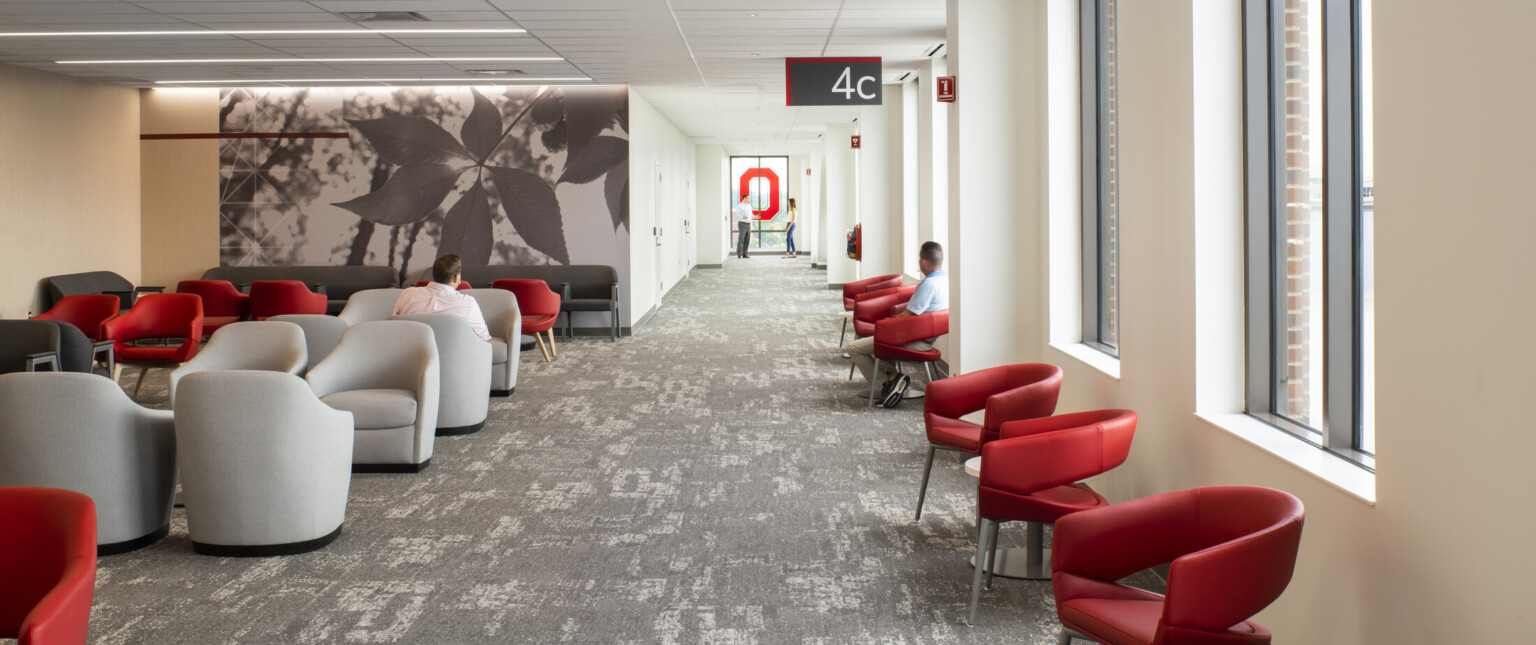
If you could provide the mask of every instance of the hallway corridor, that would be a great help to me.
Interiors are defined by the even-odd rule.
[[[471,436],[438,438],[431,467],[421,474],[354,475],[346,523],[339,539],[321,551],[283,558],[221,559],[192,554],[182,510],[176,510],[170,537],[142,551],[102,558],[91,640],[102,643],[535,643],[559,641],[583,643],[1055,643],[1049,583],[1000,580],[984,595],[979,626],[965,626],[974,545],[974,479],[964,475],[957,453],[939,454],[922,523],[911,521],[925,446],[919,400],[893,410],[867,409],[837,347],[839,296],[805,260],[757,257],[694,273],[678,285],[633,339],[562,342],[553,364],[525,352],[516,394],[493,402],[487,428]],[[165,372],[152,374],[142,401],[164,403]],[[1023,544],[1023,527],[1010,525],[1001,532],[1005,546]]]

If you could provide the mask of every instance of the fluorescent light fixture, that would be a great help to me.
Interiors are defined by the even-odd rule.
[[[252,36],[261,35],[427,35],[488,34],[525,34],[526,30],[518,28],[499,28],[495,29],[326,29],[304,30],[181,30],[159,31],[110,31],[88,32],[0,32],[0,37],[125,37],[148,36],[194,36],[217,35]]]
[[[344,82],[357,83],[430,83],[453,82],[488,82],[483,76],[472,78],[355,78],[333,79],[243,79],[205,80],[155,80],[154,84],[177,85],[203,84],[218,85],[229,85],[283,83],[340,83]],[[499,84],[512,82],[521,83],[536,82],[540,83],[551,82],[590,82],[591,78],[581,77],[499,77],[493,80]]]
[[[355,58],[249,58],[227,59],[149,59],[117,60],[68,60],[54,61],[59,64],[239,64],[252,63],[273,64],[296,63],[362,63],[385,62],[517,62],[540,61],[545,62],[564,61],[561,57],[419,57]]]

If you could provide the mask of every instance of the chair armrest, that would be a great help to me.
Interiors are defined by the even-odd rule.
[[[1009,422],[1031,419],[1049,418],[1055,411],[1058,400],[1061,379],[1049,379],[1010,389],[987,398],[985,424],[990,429],[997,429]],[[1053,429],[1079,426],[1083,423],[1073,423],[1059,426]]]
[[[1135,429],[1134,413],[1127,417],[1120,416],[1102,423],[1080,422],[1065,429],[988,442],[983,446],[980,485],[1023,495],[1073,483],[1104,473],[1122,464],[1128,454]]]
[[[930,383],[925,391],[924,406],[925,412],[951,418],[958,418],[983,409],[989,397],[1003,388],[1005,372],[999,368],[992,368],[953,376]]]
[[[25,358],[24,369],[28,372],[37,372],[39,367],[48,366],[50,371],[57,372],[61,370],[59,363],[59,357],[57,352],[39,352],[26,355]]]
[[[92,595],[96,578],[96,561],[93,555],[89,557],[70,557],[64,568],[62,579],[38,601],[22,622],[19,632],[20,639],[29,642],[86,642]],[[39,622],[47,627],[39,629]]]
[[[1097,410],[1019,420],[1011,420],[1000,424],[1000,439],[1010,439],[1047,433],[1072,428],[1090,426],[1114,422],[1127,422],[1133,427],[1137,421],[1136,413],[1126,410]]]
[[[617,309],[619,297],[619,283],[615,282],[611,284],[611,301],[613,309]]]
[[[939,336],[947,333],[947,324],[941,329],[937,323],[937,318],[929,313],[920,315],[884,319],[877,322],[874,336],[877,344],[899,346],[916,341]]]

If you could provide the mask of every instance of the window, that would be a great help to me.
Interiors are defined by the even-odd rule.
[[[1244,0],[1247,274],[1247,407],[1250,414],[1367,468],[1374,468],[1372,241],[1373,199],[1369,38],[1370,0]]]
[[[732,184],[728,188],[732,208],[738,202],[743,191],[749,193],[749,201],[755,217],[750,229],[749,248],[785,250],[787,241],[786,237],[788,214],[789,160],[788,156],[766,157],[751,157],[732,156],[731,160]],[[730,234],[731,244],[734,249],[736,232],[733,224]]]
[[[1114,356],[1119,356],[1119,212],[1117,73],[1116,0],[1082,0],[1081,4],[1082,206],[1082,334],[1084,343]]]

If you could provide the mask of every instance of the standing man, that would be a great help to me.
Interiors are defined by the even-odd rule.
[[[737,251],[737,257],[741,259],[748,259],[747,251],[750,237],[750,224],[753,218],[753,213],[749,201],[750,193],[742,193],[740,200],[733,210],[733,218],[736,224],[738,234]]]
[[[947,274],[942,268],[944,259],[942,246],[930,240],[921,246],[919,257],[919,267],[924,277],[917,286],[904,311],[891,317],[895,318],[921,314],[948,309],[948,287]],[[874,352],[874,337],[870,336],[853,341],[846,346],[845,350],[868,382],[873,382]],[[904,391],[909,378],[904,375],[898,375],[891,364],[887,364],[879,376],[886,385],[886,392],[897,391],[895,401],[900,402],[899,394]],[[931,350],[936,337],[906,343],[903,347],[919,351]],[[892,381],[899,378],[899,383]]]

